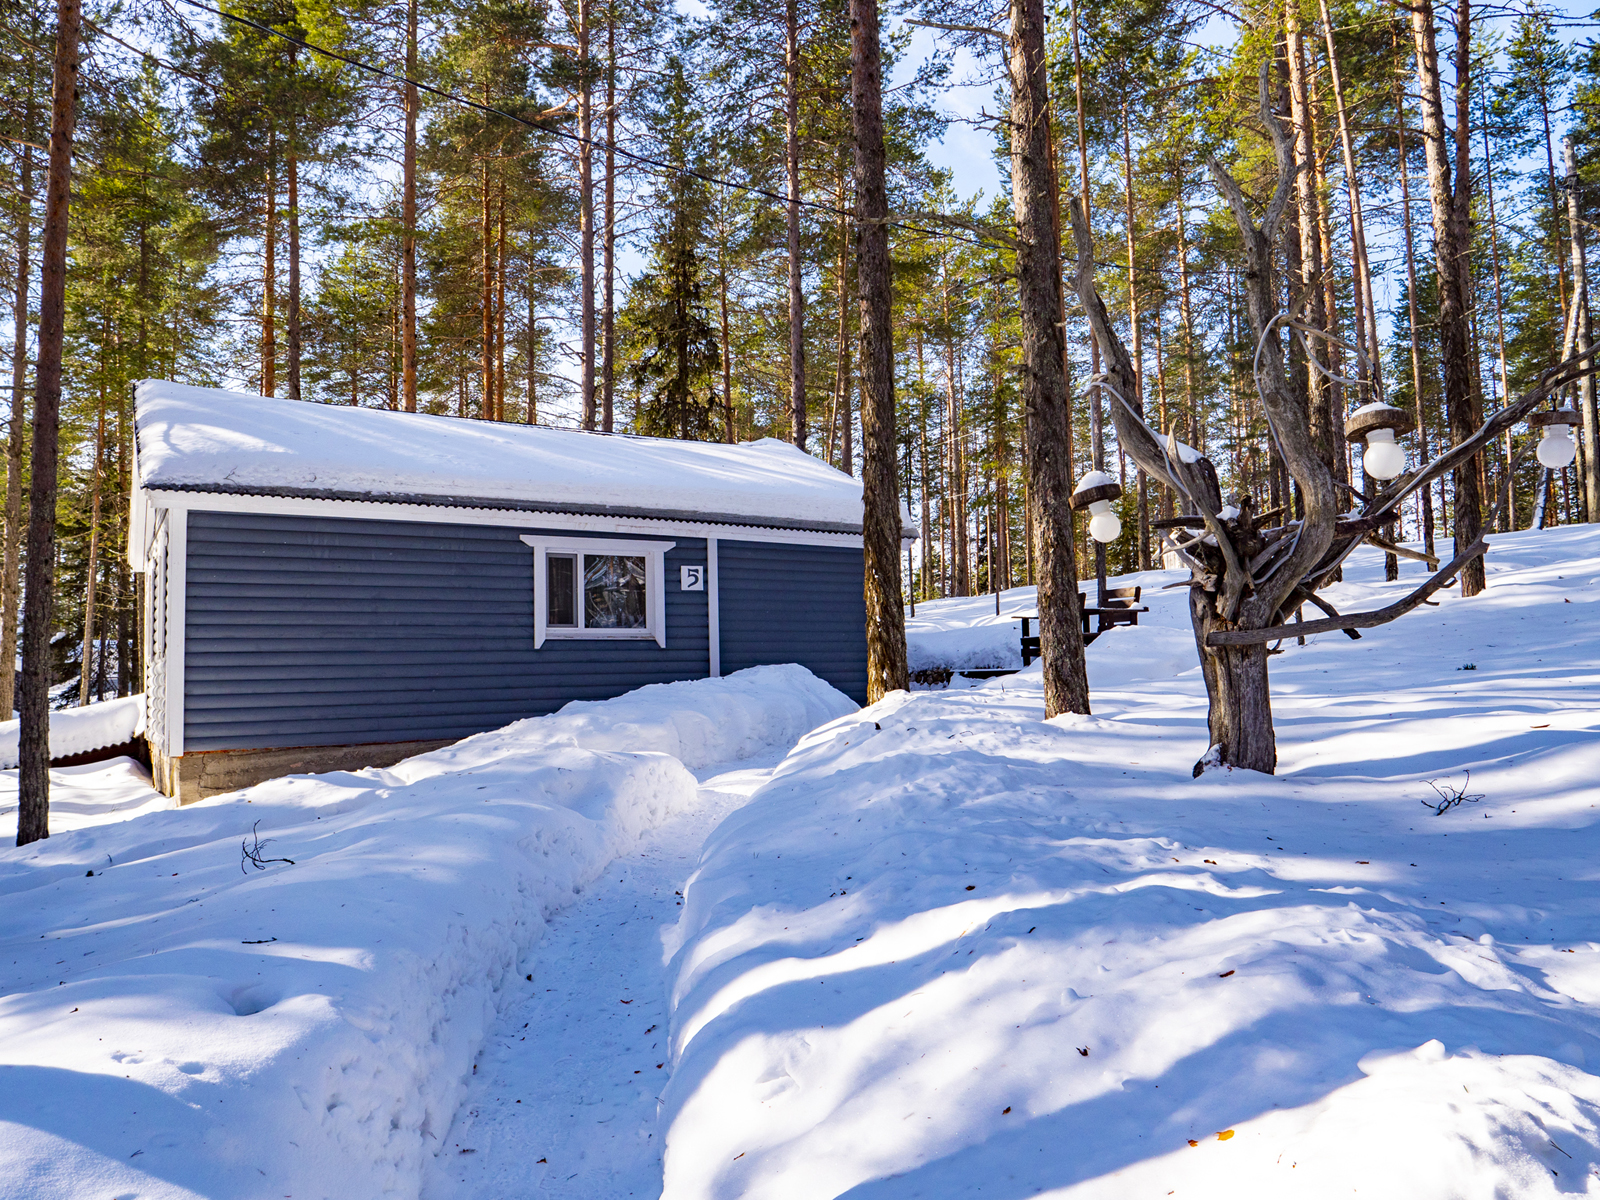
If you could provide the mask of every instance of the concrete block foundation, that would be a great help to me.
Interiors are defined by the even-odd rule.
[[[155,785],[163,794],[174,797],[182,805],[282,776],[389,766],[406,758],[451,744],[453,739],[353,745],[210,751],[170,757],[152,750],[152,773]]]

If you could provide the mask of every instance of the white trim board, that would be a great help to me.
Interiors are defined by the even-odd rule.
[[[187,530],[187,512],[180,512],[168,521],[168,533],[165,600],[167,614],[165,660],[166,667],[167,755],[177,757],[184,753]]]
[[[718,540],[715,536],[706,538],[707,573],[707,583],[706,587],[709,659],[708,673],[711,678],[721,677]]]
[[[863,540],[860,534],[800,530],[649,518],[396,503],[177,491],[141,487],[139,502],[147,514],[155,510],[227,512],[366,520],[389,520],[425,524],[450,524],[561,531],[707,538],[775,544],[797,544],[862,548]]]

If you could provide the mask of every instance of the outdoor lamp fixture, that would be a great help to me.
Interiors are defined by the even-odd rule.
[[[1122,488],[1112,476],[1101,471],[1091,470],[1082,477],[1069,501],[1070,507],[1077,512],[1087,508],[1090,515],[1088,531],[1092,539],[1101,543],[1113,542],[1121,533],[1121,522],[1112,510],[1112,503],[1122,495]]]
[[[1543,466],[1552,470],[1560,470],[1571,464],[1576,456],[1577,447],[1572,437],[1572,428],[1579,423],[1580,416],[1573,408],[1565,407],[1551,411],[1535,412],[1528,417],[1528,425],[1533,428],[1542,428],[1543,432],[1536,452],[1538,460]]]
[[[1353,445],[1365,440],[1365,447],[1362,453],[1362,471],[1373,479],[1387,481],[1405,471],[1406,453],[1396,438],[1412,431],[1416,423],[1404,410],[1381,402],[1373,402],[1360,407],[1346,417],[1346,440]]]

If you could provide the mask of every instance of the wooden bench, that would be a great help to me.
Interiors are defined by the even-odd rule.
[[[1092,642],[1100,633],[1119,625],[1138,625],[1138,613],[1149,611],[1147,607],[1139,606],[1142,590],[1140,586],[1106,589],[1098,607],[1088,607],[1085,593],[1080,592],[1079,597],[1083,632],[1086,645]],[[1097,624],[1094,630],[1090,630],[1090,615],[1096,616]]]
[[[1104,603],[1094,607],[1088,606],[1086,593],[1079,593],[1080,610],[1085,644],[1090,644],[1101,633],[1118,625],[1138,625],[1138,614],[1149,611],[1148,607],[1140,606],[1142,588],[1136,586],[1106,590]],[[1025,615],[1020,618],[1022,623],[1021,656],[1024,667],[1029,666],[1034,659],[1041,657],[1040,635],[1031,633],[1031,623],[1038,617]],[[1096,628],[1090,629],[1090,616],[1098,618]]]

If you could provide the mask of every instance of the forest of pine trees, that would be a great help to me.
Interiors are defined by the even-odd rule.
[[[138,690],[137,580],[127,561],[132,385],[151,376],[317,402],[704,440],[784,439],[854,475],[863,470],[849,8],[838,0],[560,0],[219,0],[233,21],[185,0],[93,0],[85,6],[71,190],[51,671],[56,706]],[[1256,110],[1263,61],[1299,167],[1278,244],[1285,298],[1332,339],[1291,339],[1286,364],[1345,485],[1364,486],[1342,436],[1344,414],[1379,398],[1417,415],[1412,462],[1453,444],[1448,386],[1469,388],[1470,411],[1490,415],[1588,336],[1584,245],[1600,232],[1600,49],[1587,24],[1532,2],[1492,8],[1345,0],[1228,5],[1206,0],[1110,0],[1081,11],[1062,0],[1045,8],[1056,204],[1081,194],[1093,233],[1098,285],[1131,359],[1149,421],[1210,456],[1227,496],[1251,496],[1258,511],[1294,504],[1293,486],[1272,448],[1255,383],[1239,230],[1206,165],[1214,157],[1257,203],[1271,187],[1274,157]],[[925,535],[902,567],[909,601],[1032,583],[1037,554],[1020,371],[1022,353],[1004,60],[1008,14],[955,0],[885,17],[883,123],[890,209],[896,421],[901,494]],[[10,717],[24,549],[55,13],[27,0],[0,0],[0,325],[9,389],[0,717]],[[1100,457],[1124,486],[1112,572],[1160,565],[1153,525],[1175,508],[1118,447],[1102,389],[1083,390],[1101,362],[1069,285],[1065,352],[1074,479]],[[1591,445],[1563,472],[1542,471],[1522,427],[1477,460],[1475,504],[1492,530],[1597,519]],[[1406,506],[1394,536],[1432,545],[1453,529],[1458,484],[1447,473]],[[953,119],[973,121],[996,156],[985,195],[935,152]],[[1461,270],[1471,379],[1448,381],[1440,297],[1456,295]],[[955,119],[949,90],[977,83],[993,99]],[[1081,529],[1079,575],[1094,571]]]

